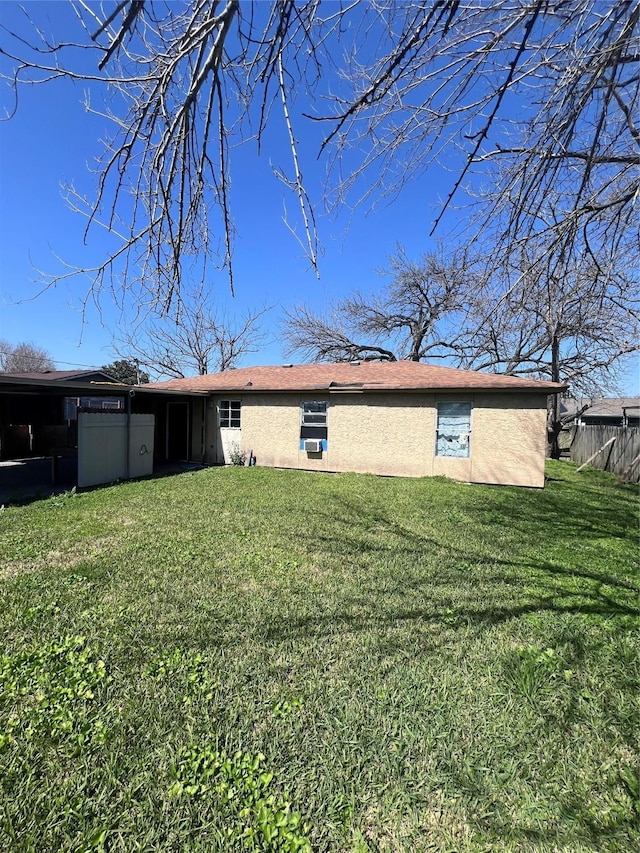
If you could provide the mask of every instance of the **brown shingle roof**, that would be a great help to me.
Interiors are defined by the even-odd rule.
[[[559,383],[538,381],[526,378],[476,372],[407,361],[393,362],[375,362],[265,366],[247,367],[214,374],[148,384],[148,388],[229,392],[319,391],[346,390],[380,391],[397,390],[446,390],[535,391],[545,393],[556,393],[567,387]]]

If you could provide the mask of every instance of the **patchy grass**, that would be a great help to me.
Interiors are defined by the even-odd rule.
[[[320,850],[345,851],[628,851],[640,849],[638,763],[640,675],[637,490],[593,469],[576,474],[571,464],[551,464],[545,491],[468,486],[437,479],[411,480],[254,469],[216,469],[59,497],[0,512],[0,848],[23,851]]]

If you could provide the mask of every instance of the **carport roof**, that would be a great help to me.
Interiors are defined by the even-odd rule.
[[[11,393],[36,393],[59,394],[63,392],[67,396],[78,396],[82,395],[103,396],[125,395],[131,392],[135,395],[142,394],[165,394],[173,396],[192,396],[199,397],[207,395],[205,391],[194,389],[182,389],[166,388],[147,385],[138,385],[134,386],[113,382],[84,382],[65,380],[54,381],[43,379],[41,374],[38,378],[30,378],[30,375],[4,374],[0,373],[0,392]]]

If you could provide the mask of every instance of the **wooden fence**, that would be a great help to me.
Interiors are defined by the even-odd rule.
[[[573,428],[573,439],[571,443],[571,460],[581,465],[587,463],[593,466],[616,474],[626,480],[633,482],[640,482],[640,428],[597,425],[581,425]]]

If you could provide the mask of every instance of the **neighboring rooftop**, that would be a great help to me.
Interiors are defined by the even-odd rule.
[[[566,399],[561,400],[561,415],[576,416],[621,419],[626,412],[628,416],[636,418],[640,416],[640,397],[605,397],[592,399],[588,398]]]
[[[168,390],[237,392],[316,391],[456,390],[505,390],[556,393],[566,389],[563,384],[524,378],[462,370],[417,362],[399,361],[395,362],[360,362],[246,367],[208,375],[151,383],[146,387]]]
[[[94,369],[67,371],[55,371],[12,373],[0,373],[0,376],[18,379],[23,379],[49,381],[89,381],[90,377],[99,376],[102,381],[110,381],[119,384],[111,375],[98,368]]]

